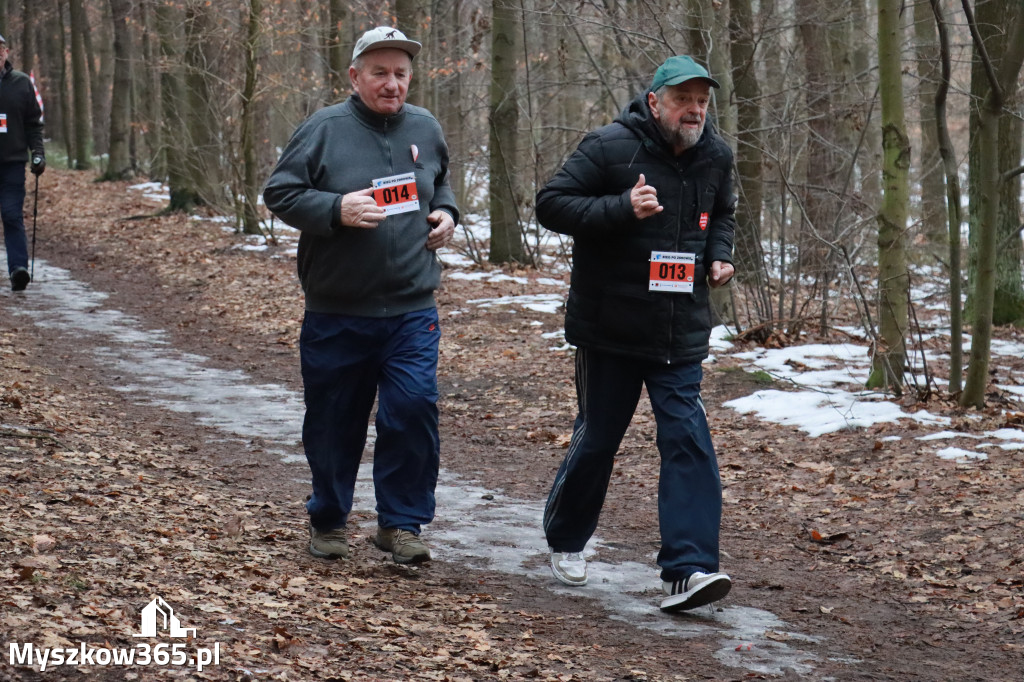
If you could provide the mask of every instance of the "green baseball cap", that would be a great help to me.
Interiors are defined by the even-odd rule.
[[[697,63],[689,56],[682,55],[668,58],[656,71],[651,85],[651,90],[655,91],[664,86],[676,85],[695,78],[700,78],[706,81],[715,88],[720,88],[719,83],[710,76],[706,68]]]

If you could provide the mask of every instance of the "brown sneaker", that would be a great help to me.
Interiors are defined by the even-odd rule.
[[[380,550],[391,552],[395,562],[401,564],[419,563],[429,561],[431,557],[429,549],[423,541],[417,534],[407,530],[394,528],[379,528],[373,541]]]
[[[349,555],[349,548],[347,538],[345,534],[346,530],[345,526],[328,531],[321,531],[315,528],[310,521],[309,529],[310,533],[309,551],[314,557],[329,559],[347,559]]]

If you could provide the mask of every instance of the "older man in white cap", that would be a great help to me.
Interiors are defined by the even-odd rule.
[[[427,110],[405,103],[412,74],[412,63],[422,46],[392,27],[378,27],[365,32],[356,43],[349,72],[354,93],[344,102],[319,110],[295,130],[264,190],[265,205],[286,223],[300,230],[298,271],[305,297],[305,314],[299,343],[306,409],[302,441],[311,472],[312,493],[307,502],[311,554],[325,559],[349,557],[347,520],[352,507],[354,488],[375,397],[377,401],[373,472],[378,522],[374,543],[401,564],[429,561],[430,553],[419,533],[434,517],[439,458],[437,367],[440,327],[433,293],[441,282],[436,250],[451,241],[459,215],[448,180],[448,150],[439,124]]]

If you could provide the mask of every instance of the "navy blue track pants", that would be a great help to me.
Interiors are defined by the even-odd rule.
[[[373,318],[306,312],[300,337],[300,351],[306,410],[303,428],[303,443],[312,478],[312,495],[306,506],[313,526],[324,531],[344,526],[352,508],[355,485],[375,396],[378,400],[373,468],[378,524],[386,528],[400,528],[416,532],[434,518],[439,455],[437,367],[440,333],[437,311],[433,308],[392,317]]]
[[[695,571],[716,572],[719,566],[719,542],[722,496],[717,462],[700,393],[703,371],[700,363],[669,365],[640,360],[580,347],[576,356],[576,384],[579,409],[569,450],[558,471],[545,508],[544,529],[549,546],[557,552],[580,552],[595,532],[613,469],[614,457],[637,407],[643,386],[647,387],[657,424],[657,444],[661,457],[658,493],[658,511],[661,545],[658,562],[663,580],[671,581],[685,578]]]
[[[24,204],[26,196],[26,173],[24,160],[14,163],[0,163],[0,215],[2,219],[9,275],[16,269],[29,267],[28,243],[24,222]]]

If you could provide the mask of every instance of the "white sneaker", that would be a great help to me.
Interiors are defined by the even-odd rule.
[[[554,576],[563,583],[570,586],[581,586],[586,585],[588,580],[587,571],[587,564],[580,552],[562,553],[551,551],[551,566]]]
[[[720,600],[728,594],[731,588],[731,579],[727,574],[719,572],[709,574],[701,572],[696,572],[685,579],[668,582],[663,582],[663,590],[667,596],[661,603],[660,607],[661,611],[670,612],[693,609]]]

